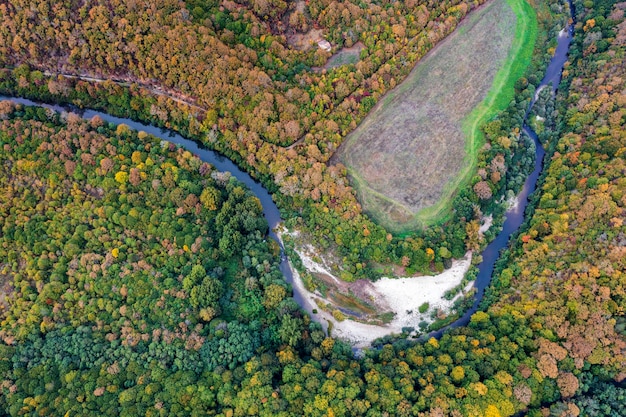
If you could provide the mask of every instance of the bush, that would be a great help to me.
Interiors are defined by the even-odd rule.
[[[430,307],[428,302],[424,302],[418,309],[421,314],[423,314],[427,312],[429,308]]]
[[[339,310],[335,309],[332,313],[333,318],[339,322],[344,321],[345,319],[345,315]]]

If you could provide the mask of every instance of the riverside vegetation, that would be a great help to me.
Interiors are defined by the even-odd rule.
[[[362,359],[353,359],[349,347],[323,334],[316,325],[309,324],[281,290],[274,287],[282,299],[277,307],[249,311],[246,298],[237,300],[237,290],[253,284],[236,274],[251,269],[264,293],[274,254],[259,237],[257,254],[267,253],[267,267],[248,268],[243,248],[221,255],[218,243],[216,260],[228,265],[220,276],[216,267],[189,268],[195,262],[180,262],[195,255],[175,246],[170,268],[182,268],[175,277],[151,276],[135,268],[137,249],[119,235],[141,230],[128,225],[132,205],[123,199],[106,203],[126,214],[126,225],[99,221],[93,212],[77,213],[76,220],[90,217],[119,237],[101,242],[93,231],[80,229],[76,236],[60,233],[64,243],[53,243],[59,255],[44,246],[23,247],[38,234],[12,233],[2,247],[12,263],[3,265],[3,279],[22,284],[13,288],[2,324],[3,342],[0,346],[0,408],[10,415],[198,415],[339,415],[509,416],[522,411],[531,416],[592,415],[623,416],[625,354],[625,234],[624,130],[626,28],[623,5],[608,1],[575,1],[577,22],[568,66],[556,100],[544,96],[535,113],[544,118],[542,138],[550,155],[528,222],[498,266],[494,283],[484,300],[484,310],[475,314],[468,326],[423,343],[382,344]],[[16,171],[4,179],[29,196],[14,201],[2,230],[50,219],[62,230],[65,220],[54,218],[56,210],[37,211],[46,207],[45,192],[54,183],[59,189],[56,198],[65,198],[76,210],[81,199],[98,205],[97,196],[86,192],[102,177],[100,165],[90,165],[86,151],[65,156],[70,163],[54,164],[34,173],[28,163],[53,154],[28,150],[34,132],[82,132],[67,143],[82,147],[80,138],[98,133],[100,141],[118,142],[118,152],[132,169],[134,151],[148,155],[147,144],[123,128],[94,133],[92,126],[70,119],[65,124],[43,110],[4,108],[3,169]],[[135,294],[109,291],[82,300],[73,296],[102,289],[107,281],[88,282],[104,270],[88,262],[87,250],[102,248],[119,240],[120,250],[111,260],[126,267],[141,291],[157,294],[162,288],[170,309],[183,314],[167,322],[167,311],[149,310]],[[171,166],[187,174],[188,186],[205,180],[223,199],[230,198],[227,187],[193,166],[193,158],[155,143],[149,150],[169,158]],[[23,67],[4,74],[3,88],[46,94],[45,82],[37,86],[37,73]],[[198,308],[185,298],[185,292],[203,284],[206,278],[208,288],[222,289],[204,299],[221,309],[206,326]],[[146,317],[143,329],[125,325],[136,307],[138,316],[154,314],[165,320],[162,331],[143,336],[155,323]],[[20,255],[28,259],[33,278],[26,279],[12,270]],[[249,352],[235,360],[211,362],[211,352],[228,355]],[[194,216],[211,215],[202,206],[199,214],[184,211],[181,227]],[[112,196],[121,195],[121,183],[111,171]],[[13,146],[33,154],[18,165]],[[91,91],[111,89],[132,97],[122,86],[102,85]],[[55,264],[68,268],[52,280],[47,274]],[[492,129],[504,125],[500,118],[486,127],[486,141]],[[233,232],[233,227],[216,230],[214,240]],[[157,245],[151,260],[158,266],[163,253]],[[243,237],[265,231],[261,221]],[[154,231],[176,235],[178,225]],[[268,346],[255,344],[255,336],[270,338]],[[119,158],[114,161],[116,173],[125,171]],[[168,206],[166,196],[149,204]],[[145,174],[167,175],[148,167]],[[201,200],[201,189],[187,190]],[[257,325],[252,318],[269,312]],[[71,315],[91,308],[92,315]],[[249,346],[231,353],[229,346]],[[169,215],[164,224],[180,223]],[[175,343],[159,343],[167,335]],[[133,191],[128,170],[127,191]],[[53,308],[61,302],[68,312]],[[278,276],[270,285],[282,286]],[[14,329],[8,324],[23,319]],[[56,142],[45,148],[53,153]],[[11,315],[12,308],[25,314]],[[111,278],[126,280],[128,274]]]

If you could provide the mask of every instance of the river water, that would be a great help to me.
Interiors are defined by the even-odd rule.
[[[282,243],[274,230],[281,222],[280,213],[269,192],[258,182],[227,158],[173,132],[124,118],[115,117],[98,111],[71,108],[34,102],[26,99],[0,96],[0,100],[9,100],[15,103],[30,106],[40,106],[61,112],[71,111],[79,114],[83,117],[89,119],[96,115],[108,122],[116,124],[125,124],[133,129],[146,132],[158,138],[180,145],[199,157],[203,161],[210,163],[219,171],[228,171],[238,180],[248,187],[259,199],[263,208],[263,213],[268,222],[270,229],[269,236],[278,242],[282,248]],[[460,319],[437,331],[428,335],[439,339],[446,330],[466,325],[477,310],[486,288],[491,281],[495,263],[499,256],[500,250],[507,246],[509,238],[520,226],[524,220],[524,212],[528,202],[528,197],[535,189],[538,178],[541,172],[545,153],[534,132],[524,123],[523,130],[535,141],[536,153],[536,160],[534,169],[527,179],[522,190],[518,196],[518,204],[507,212],[502,231],[498,235],[485,249],[482,254],[483,260],[478,266],[479,273],[474,284],[476,291],[474,304]],[[558,87],[572,37],[573,28],[569,27],[560,33],[556,50],[538,90],[551,84],[554,93]],[[305,290],[296,285],[292,285],[294,290],[293,299],[308,312],[311,313],[311,307],[306,298]],[[293,272],[285,255],[282,250],[280,269],[288,283],[293,284]],[[536,100],[532,100],[526,115],[527,115]]]

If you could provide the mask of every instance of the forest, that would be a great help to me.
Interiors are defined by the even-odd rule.
[[[467,326],[421,342],[382,340],[357,359],[347,344],[332,338],[300,311],[278,269],[279,248],[265,239],[267,228],[257,200],[235,181],[173,145],[103,121],[0,102],[1,217],[0,278],[8,293],[0,318],[0,410],[10,416],[35,415],[404,416],[622,416],[626,390],[626,225],[626,110],[626,4],[608,0],[575,2],[575,35],[557,97],[542,93],[532,113],[549,156],[525,224],[502,256],[482,306]],[[196,2],[186,15],[177,3],[155,2],[153,15],[163,23],[150,26],[131,1],[122,5],[105,2],[88,10],[62,13],[75,6],[42,2],[26,7],[17,2],[0,2],[1,92],[49,100],[111,108],[203,138],[271,185],[290,226],[308,227],[318,243],[343,255],[348,273],[368,275],[362,263],[372,261],[405,262],[417,270],[435,268],[443,260],[426,256],[426,248],[448,247],[456,254],[466,249],[475,204],[487,211],[494,201],[461,192],[467,203],[457,205],[458,222],[411,236],[393,236],[366,218],[360,209],[340,167],[324,164],[354,120],[346,115],[364,115],[379,95],[407,71],[399,62],[413,62],[421,50],[453,27],[467,8],[446,3],[392,2],[365,3],[309,1],[309,16],[292,19],[302,25],[310,18],[327,28],[332,42],[354,42],[357,28],[386,37],[370,45],[359,64],[380,62],[376,95],[334,102],[338,81],[311,69],[325,59],[324,52],[305,53],[287,48],[280,33],[268,34],[288,7],[286,2],[248,2]],[[267,87],[257,85],[259,97],[275,100],[308,86],[332,93],[298,134],[283,143],[264,132],[247,129],[244,108],[269,109],[224,88],[220,101],[210,94],[191,98],[192,81],[179,74],[190,66],[174,56],[161,62],[181,71],[165,71],[126,59],[155,43],[187,37],[189,44],[202,35],[233,52],[233,66],[239,68],[237,51],[267,51],[257,62],[265,68]],[[518,127],[548,51],[538,52],[509,109],[483,128],[493,156],[522,139],[512,134]],[[558,4],[535,4],[544,39],[551,39],[564,14]],[[46,71],[93,71],[92,75],[113,74],[123,82],[96,83],[46,75]],[[173,90],[202,107],[227,105],[198,115]],[[172,89],[172,97],[150,95],[150,84]],[[378,7],[386,11],[367,18],[357,12]],[[290,149],[284,146],[305,132],[303,142]],[[275,40],[264,46],[245,40],[257,38]],[[281,67],[280,51],[295,59]],[[247,76],[216,69],[223,77]],[[198,19],[207,31],[191,31]],[[336,68],[354,76],[358,68]],[[520,152],[506,156],[519,163]],[[508,193],[504,181],[497,196]]]

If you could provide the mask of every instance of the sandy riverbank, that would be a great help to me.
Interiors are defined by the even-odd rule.
[[[321,259],[312,255],[312,247],[295,249],[308,272],[327,274],[334,282],[347,287],[354,285],[364,292],[372,303],[381,308],[381,312],[390,311],[394,313],[394,318],[390,323],[383,325],[375,325],[363,323],[348,319],[341,321],[336,320],[329,311],[322,310],[318,305],[326,305],[330,302],[318,293],[312,293],[306,290],[299,273],[292,267],[294,279],[293,284],[294,290],[301,294],[306,303],[304,307],[314,319],[322,324],[326,330],[328,323],[332,323],[332,336],[345,340],[357,347],[368,347],[375,339],[392,334],[401,334],[403,328],[410,327],[418,329],[421,322],[431,323],[433,312],[448,312],[454,301],[442,298],[446,292],[460,284],[471,263],[471,251],[463,259],[453,261],[452,267],[438,275],[400,278],[382,278],[375,282],[360,280],[355,283],[346,283],[335,277]],[[428,311],[422,314],[418,309],[425,303],[429,303]],[[465,291],[471,290],[471,285],[467,285]]]
[[[494,215],[490,214],[488,216],[484,216],[482,219],[482,223],[478,231],[480,236],[483,236],[485,232],[487,232],[491,227],[493,223],[493,216]]]
[[[373,283],[376,297],[382,298],[395,314],[394,318],[387,326],[375,326],[358,323],[348,320],[336,324],[332,335],[349,341],[357,347],[363,347],[368,345],[375,339],[390,334],[400,334],[405,327],[411,327],[418,329],[420,322],[424,321],[428,323],[434,321],[430,317],[432,310],[448,311],[453,304],[453,300],[446,300],[442,297],[449,290],[460,284],[471,263],[471,256],[469,252],[464,259],[454,261],[451,268],[435,276],[428,276],[397,278],[383,278]],[[429,310],[422,315],[417,309],[425,303],[429,303]]]

